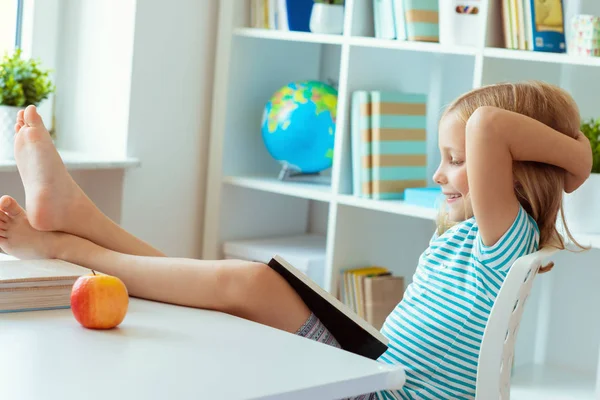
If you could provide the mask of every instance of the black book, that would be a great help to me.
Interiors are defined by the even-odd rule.
[[[387,350],[388,340],[384,335],[341,302],[314,282],[303,273],[294,267],[280,256],[276,255],[269,261],[268,265],[282,276],[294,289],[300,296],[308,307],[321,321],[336,339],[344,350],[376,360]]]

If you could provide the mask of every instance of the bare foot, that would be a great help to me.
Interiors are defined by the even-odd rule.
[[[26,197],[26,206],[29,222],[35,229],[43,231],[67,231],[74,218],[80,218],[82,211],[89,207],[90,201],[68,173],[39,114],[34,106],[29,106],[23,111],[19,111],[15,128],[15,157],[19,172],[24,185]]]
[[[8,196],[3,196],[0,200],[0,248],[8,254],[20,259],[41,259],[54,258],[57,251],[56,245],[58,237],[62,234],[53,232],[43,232],[35,230],[30,224],[27,216],[25,212],[14,199]]]

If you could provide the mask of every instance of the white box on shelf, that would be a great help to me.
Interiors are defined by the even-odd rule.
[[[304,273],[311,279],[320,286],[324,288],[324,274],[326,258],[326,236],[317,234],[305,234],[280,237],[229,241],[224,243],[223,250],[226,258],[230,259],[234,258],[260,262],[264,263],[268,263],[273,256],[277,254],[284,258],[296,268]]]
[[[440,0],[439,7],[439,38],[440,44],[453,46],[454,45],[478,47],[483,33],[483,20],[485,16],[482,11],[481,1],[475,0]]]

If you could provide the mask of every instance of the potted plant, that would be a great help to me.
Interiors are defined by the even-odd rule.
[[[12,55],[6,53],[0,63],[0,159],[14,159],[13,148],[14,127],[18,111],[25,108],[29,105],[38,105],[56,90],[49,77],[50,71],[41,69],[39,62],[33,59],[25,59],[21,57],[22,53],[21,49],[16,49]]]
[[[344,18],[344,0],[315,0],[312,8],[310,22],[310,29],[312,33],[331,34],[343,34]]]
[[[565,215],[569,228],[575,233],[589,234],[600,233],[600,118],[583,121],[581,125],[581,132],[589,139],[592,148],[593,162],[592,172],[590,176],[582,186],[573,193],[565,195],[564,204]]]

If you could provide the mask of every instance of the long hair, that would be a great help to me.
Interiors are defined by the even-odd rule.
[[[578,107],[572,97],[565,91],[558,87],[540,81],[527,81],[529,82],[495,84],[475,89],[461,96],[448,106],[442,117],[451,112],[458,116],[465,124],[476,109],[482,106],[491,106],[519,113],[535,119],[560,132],[574,138],[580,130],[580,116]],[[566,224],[562,204],[564,185],[564,169],[544,163],[515,161],[513,165],[514,188],[517,199],[530,216],[535,220],[540,231],[539,247],[551,246],[561,249],[566,248],[563,238],[557,231],[556,224],[559,213],[567,236],[574,244],[583,249],[572,236]],[[438,221],[438,233],[445,231],[449,226],[447,216],[442,212]],[[548,267],[541,268],[539,272],[547,272],[553,267],[550,263]]]

